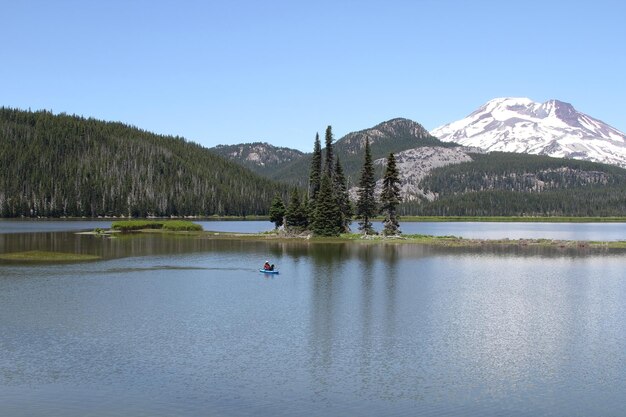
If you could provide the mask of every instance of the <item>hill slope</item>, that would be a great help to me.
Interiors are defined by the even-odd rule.
[[[1,217],[24,216],[137,216],[154,215],[161,216],[178,215],[239,215],[267,213],[271,199],[276,191],[285,192],[285,187],[278,185],[181,138],[157,135],[126,125],[66,115],[54,115],[47,111],[33,112],[0,108],[0,213]]]
[[[211,151],[223,157],[231,160],[263,176],[270,176],[278,168],[302,157],[304,153],[298,150],[282,147],[277,147],[264,142],[249,143],[234,145],[220,145],[208,149]]]
[[[603,122],[576,110],[572,105],[556,100],[550,100],[544,103],[538,103],[526,98],[498,98],[488,102],[465,118],[435,129],[431,133],[443,141],[452,141],[467,146],[478,147],[486,151],[498,151],[536,154],[585,160],[606,163],[626,167],[626,135]]]

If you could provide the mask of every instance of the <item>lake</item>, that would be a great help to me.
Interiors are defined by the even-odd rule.
[[[408,234],[421,234],[437,236],[455,236],[472,239],[545,239],[568,240],[614,241],[626,240],[626,223],[568,223],[508,222],[401,222],[400,226],[403,233]],[[15,233],[92,230],[96,228],[110,229],[111,220],[24,220],[0,219],[0,234]],[[204,230],[219,232],[254,233],[269,231],[273,229],[273,224],[268,221],[214,221],[200,220],[195,222],[203,226]],[[374,222],[375,229],[381,231],[383,225],[379,222]],[[354,221],[351,226],[353,231],[357,232],[358,224]]]
[[[225,240],[180,237],[144,236],[109,239],[66,232],[32,230],[28,233],[0,233],[0,253],[34,249],[99,254],[102,261],[55,265],[28,265],[0,261],[0,416],[290,416],[487,415],[626,416],[626,279],[626,256],[618,251],[594,254],[569,249],[524,247],[438,248],[416,245],[374,245]],[[280,275],[268,277],[257,271],[266,258],[277,265]]]

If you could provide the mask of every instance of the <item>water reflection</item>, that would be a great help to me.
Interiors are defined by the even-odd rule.
[[[398,347],[396,334],[398,330],[397,303],[398,262],[404,246],[394,245],[333,245],[313,251],[316,271],[311,290],[311,332],[309,340],[309,371],[316,384],[316,390],[320,395],[331,396],[341,390],[341,386],[349,381],[355,391],[346,394],[368,397],[375,391],[384,397],[391,398],[397,396],[397,370],[391,362],[384,359],[393,355]],[[342,254],[343,263],[337,262],[338,254]]]

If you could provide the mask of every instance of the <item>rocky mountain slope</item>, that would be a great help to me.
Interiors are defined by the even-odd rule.
[[[226,158],[238,163],[255,172],[262,175],[273,172],[279,167],[289,163],[302,157],[304,153],[298,150],[284,147],[277,147],[265,142],[254,142],[235,145],[219,145],[209,149],[212,152]]]
[[[471,152],[480,153],[481,151],[473,148],[457,147],[450,148],[440,147],[420,147],[407,150],[394,154],[399,175],[400,183],[400,190],[403,201],[413,201],[420,200],[431,201],[435,200],[436,196],[432,191],[424,190],[420,182],[435,169],[455,164],[472,161]],[[387,158],[380,158],[374,161],[374,166],[379,167],[378,171],[383,172],[386,166]],[[382,190],[383,183],[383,179],[379,178],[376,184],[376,194],[379,195]],[[350,195],[353,200],[357,200],[357,187],[351,187],[350,191]]]
[[[593,161],[626,167],[626,135],[618,130],[599,120],[578,111],[570,104],[555,100],[550,100],[544,103],[537,103],[527,98],[498,98],[489,101],[465,118],[432,130],[431,134],[446,142],[454,142],[467,146],[478,147],[486,151],[497,151],[534,154]]]

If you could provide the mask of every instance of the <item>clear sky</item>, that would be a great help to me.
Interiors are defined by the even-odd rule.
[[[423,0],[349,1],[345,0],[287,1],[192,1],[0,0],[0,106],[49,110],[126,123],[157,133],[179,135],[208,147],[223,144],[259,141],[311,151],[315,134],[330,124],[337,139],[349,132],[364,129],[391,118],[407,117],[430,129],[466,116],[489,99],[506,96],[525,97],[542,102],[553,98],[572,103],[578,109],[626,132],[626,4],[623,0],[567,1],[449,1]]]

